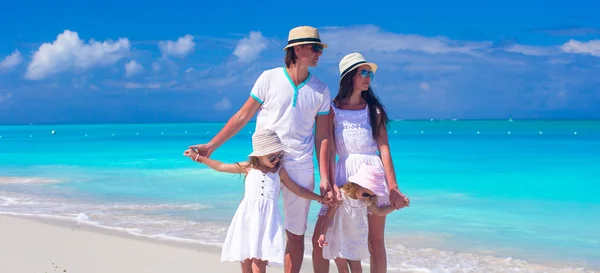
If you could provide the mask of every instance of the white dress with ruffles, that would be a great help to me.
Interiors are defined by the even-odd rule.
[[[383,164],[378,153],[378,145],[372,134],[372,127],[370,123],[368,106],[360,110],[347,110],[339,109],[333,103],[331,104],[334,114],[334,128],[337,159],[335,173],[335,184],[340,187],[347,183],[348,178],[357,172],[362,164],[367,164],[381,167],[383,170]],[[368,244],[368,227],[367,216],[368,212],[366,202],[349,198],[342,194],[342,204],[337,211],[326,235],[328,246],[323,247],[323,255],[325,259],[343,258],[351,260],[362,260],[369,257]],[[379,207],[390,204],[387,181],[383,181],[386,188],[386,196],[375,198]],[[322,205],[319,216],[325,215],[328,209],[327,205]]]
[[[221,261],[242,261],[253,258],[267,260],[269,264],[282,265],[284,260],[285,240],[281,216],[278,204],[278,200],[281,190],[281,182],[278,172],[271,172],[265,173],[256,169],[252,169],[248,172],[245,182],[245,190],[244,197],[239,206],[230,224],[223,247],[221,257]]]

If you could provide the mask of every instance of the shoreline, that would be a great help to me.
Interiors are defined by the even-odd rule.
[[[7,272],[53,272],[118,273],[143,272],[147,273],[180,272],[240,272],[239,262],[220,262],[221,247],[140,237],[126,233],[89,225],[81,225],[67,220],[0,214],[0,241],[4,243],[0,248],[0,271]],[[312,272],[312,264],[309,259],[305,259],[302,266],[302,272]],[[267,272],[283,272],[283,267],[273,266],[267,268]]]
[[[7,257],[0,260],[0,271],[15,272],[50,272],[56,269],[60,272],[72,272],[101,273],[112,272],[116,273],[143,272],[153,273],[172,272],[240,272],[239,262],[220,262],[221,247],[192,241],[174,240],[170,238],[152,237],[130,233],[124,230],[119,230],[78,221],[74,219],[55,218],[50,216],[14,214],[2,212],[0,216],[0,239],[4,247],[0,247],[0,257]],[[494,258],[513,265],[506,264],[492,272],[528,272],[600,272],[595,268],[554,267],[548,264],[534,264],[509,258],[504,259]],[[387,272],[438,272],[432,268],[406,266],[402,269],[390,267]],[[305,254],[301,272],[313,272],[311,257]],[[457,267],[446,267],[445,272],[471,272],[476,268],[467,268],[457,265]],[[267,272],[283,272],[283,266],[272,266],[267,268]],[[336,272],[335,263],[330,261],[330,272]],[[368,262],[363,261],[363,271],[368,272]],[[504,271],[509,268],[513,270]]]

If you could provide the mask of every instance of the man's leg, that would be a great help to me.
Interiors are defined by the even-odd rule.
[[[304,248],[304,235],[296,235],[286,230],[287,238],[284,263],[284,273],[296,273],[300,272],[303,260]]]
[[[307,219],[310,206],[310,200],[298,196],[285,187],[282,188],[284,207],[283,205],[284,215],[284,227],[286,231],[287,239],[284,263],[284,271],[287,273],[298,273],[302,265],[304,253],[304,234],[307,228]],[[286,170],[293,181],[302,187],[312,191],[314,190],[314,173],[312,168],[294,169],[286,168]]]

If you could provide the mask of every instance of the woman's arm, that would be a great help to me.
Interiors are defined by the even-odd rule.
[[[329,152],[329,162],[330,166],[329,169],[331,189],[333,190],[334,194],[335,201],[338,202],[341,200],[341,194],[335,180],[336,176],[335,170],[336,166],[336,157],[337,151],[336,153],[335,132],[335,122],[334,124],[335,113],[332,107],[330,107],[330,115],[329,113],[330,119],[329,118],[330,126],[331,131],[329,135],[330,139],[329,144],[330,151]]]
[[[326,203],[330,201],[327,196],[322,196],[315,194],[315,193],[300,186],[296,183],[290,178],[287,172],[284,168],[281,168],[279,172],[280,177],[283,184],[287,188],[297,195],[304,198],[321,202]]]
[[[392,158],[387,129],[385,125],[378,128],[379,132],[377,141],[378,147],[383,165],[388,186],[390,193],[390,201],[394,208],[398,209],[406,205],[408,205],[408,201],[404,195],[400,191],[397,183],[395,170]],[[377,117],[380,119],[381,117],[378,113]]]

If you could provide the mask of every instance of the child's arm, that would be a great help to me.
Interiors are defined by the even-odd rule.
[[[393,206],[392,205],[388,205],[380,207],[378,207],[375,203],[368,206],[369,211],[373,213],[374,215],[379,216],[385,216],[395,210]]]
[[[204,164],[213,169],[220,172],[235,173],[246,173],[246,168],[249,164],[247,162],[239,163],[240,167],[236,166],[236,164],[226,164],[219,161],[215,160],[202,156],[198,155],[194,150],[190,149],[185,151],[184,155],[190,157],[191,159]]]
[[[291,179],[285,169],[281,168],[279,172],[280,177],[283,184],[287,188],[297,195],[304,198],[317,201],[324,203],[330,202],[330,195],[322,197],[323,196],[318,195],[311,191],[301,187],[293,181]]]
[[[325,216],[323,216],[323,220],[321,224],[322,229],[321,227],[320,234],[318,240],[318,245],[321,247],[328,245],[327,241],[326,240],[326,234],[333,218],[337,210],[337,207],[335,207],[329,206],[327,212]]]

